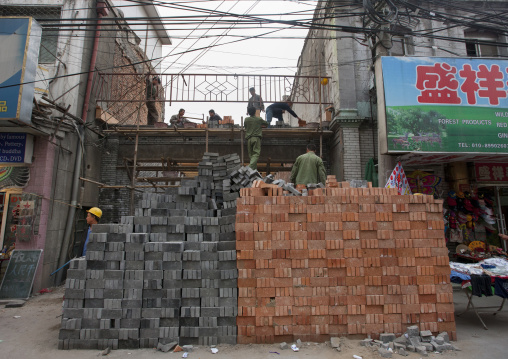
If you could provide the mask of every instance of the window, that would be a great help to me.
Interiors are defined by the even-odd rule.
[[[39,22],[42,28],[42,33],[41,44],[39,54],[39,63],[55,63],[58,43],[58,29],[53,26],[53,27],[46,26],[44,21],[40,20],[59,20],[61,11],[60,7],[23,6],[4,6],[0,8],[0,16],[30,16]]]
[[[466,40],[465,46],[466,45],[467,56],[472,57],[498,57],[499,55],[497,46],[483,43],[487,41],[490,42],[494,42],[498,41],[498,37],[495,33],[482,32],[468,31],[464,33]]]

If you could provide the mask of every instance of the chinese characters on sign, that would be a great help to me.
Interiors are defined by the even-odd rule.
[[[499,105],[499,98],[507,98],[507,92],[504,88],[505,84],[503,81],[504,76],[499,66],[494,64],[489,67],[483,64],[478,65],[478,70],[473,70],[470,64],[463,64],[461,69],[457,72],[457,67],[444,63],[437,63],[431,66],[420,65],[416,67],[417,71],[417,79],[416,88],[421,91],[421,95],[417,97],[419,103],[433,104],[461,104],[461,100],[458,93],[459,85],[456,74],[462,81],[460,89],[467,97],[467,104],[472,105],[477,104],[477,98],[488,98],[490,105]]]
[[[508,181],[508,163],[475,163],[476,180],[480,182],[504,182]]]
[[[383,89],[385,100],[386,128],[386,141],[381,150],[386,153],[405,152],[472,153],[508,153],[508,61],[500,59],[469,58],[403,57],[386,56],[382,58]]]

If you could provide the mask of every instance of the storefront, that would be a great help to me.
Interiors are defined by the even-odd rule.
[[[0,255],[0,276],[5,267],[4,262],[9,259],[11,251],[16,248],[16,244],[22,241],[26,242],[30,240],[34,232],[34,224],[40,199],[36,196],[23,193],[23,188],[27,186],[30,178],[30,165],[32,161],[34,142],[32,135],[25,133],[20,133],[0,132],[0,246],[1,250]]]
[[[506,234],[506,219],[508,207],[508,99],[507,91],[508,61],[495,59],[407,57],[391,57],[383,57],[376,65],[378,108],[380,163],[389,163],[383,156],[402,164],[413,192],[431,194],[444,200],[444,212],[446,240],[451,256],[484,251],[506,251],[506,243],[499,238],[498,233]]]

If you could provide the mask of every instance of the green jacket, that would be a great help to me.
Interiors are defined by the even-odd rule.
[[[262,126],[268,126],[268,122],[267,122],[260,117],[256,117],[255,116],[251,117],[247,117],[244,122],[244,126],[246,131],[246,138],[247,140],[252,137],[257,137],[262,138]]]
[[[326,180],[326,171],[322,159],[313,152],[310,151],[305,154],[299,156],[296,160],[292,168],[291,175],[290,179],[292,183],[297,184],[302,184],[306,185],[310,183],[321,183],[325,184]]]

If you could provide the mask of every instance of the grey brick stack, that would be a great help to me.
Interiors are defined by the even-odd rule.
[[[134,216],[123,216],[120,224],[99,224],[94,226],[88,246],[86,258],[73,260],[68,271],[59,349],[152,348],[175,341],[181,344],[213,345],[223,343],[236,344],[237,288],[237,275],[235,241],[236,190],[231,186],[230,175],[240,169],[240,161],[237,155],[220,156],[214,153],[206,153],[198,168],[198,176],[194,179],[182,179],[180,187],[168,188],[164,194],[144,193]]]

